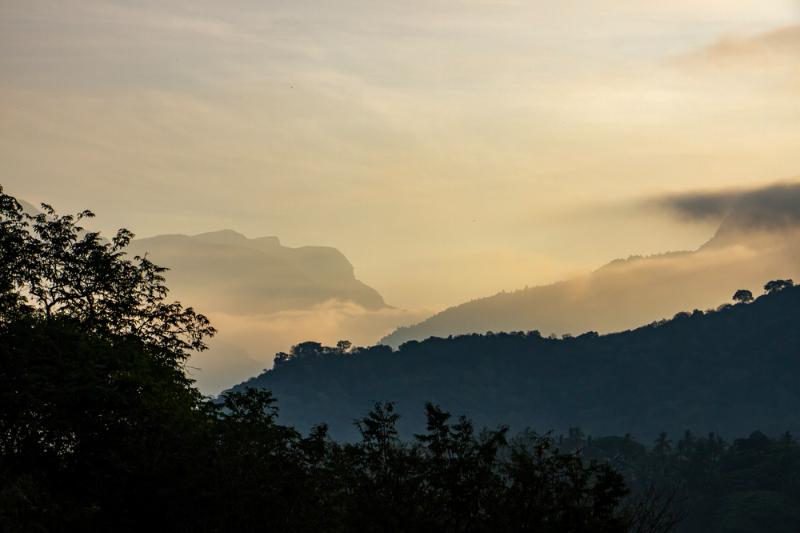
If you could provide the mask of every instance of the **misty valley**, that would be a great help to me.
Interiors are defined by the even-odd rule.
[[[250,239],[231,231],[137,239],[125,229],[109,239],[87,229],[92,212],[61,216],[49,204],[36,208],[0,192],[0,531],[173,531],[490,532],[735,532],[800,531],[800,289],[787,274],[797,273],[796,216],[800,187],[778,185],[741,198],[712,239],[699,250],[617,260],[583,277],[496,295],[452,307],[404,328],[391,324],[418,318],[388,305],[376,290],[355,279],[352,265],[337,249],[322,247],[285,248],[277,238]],[[302,341],[276,353],[270,369],[251,356],[266,334],[248,332],[244,326],[269,317],[317,320],[325,314],[348,314],[351,327],[363,326],[378,343]],[[206,360],[220,366],[227,356],[248,378],[232,373],[198,384]],[[225,343],[214,345],[218,318],[234,330]],[[772,192],[782,201],[762,202]]]

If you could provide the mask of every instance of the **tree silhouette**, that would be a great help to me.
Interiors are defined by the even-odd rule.
[[[792,279],[788,279],[784,280],[778,279],[780,280],[773,280],[764,285],[764,289],[765,293],[771,293],[775,292],[794,286],[794,283]]]
[[[747,290],[737,290],[733,296],[733,300],[737,302],[745,304],[753,301],[754,299],[751,291]]]
[[[205,349],[204,339],[216,333],[205,317],[177,302],[167,303],[162,269],[144,258],[125,259],[124,250],[133,235],[122,228],[110,242],[102,241],[97,233],[85,232],[76,222],[94,216],[87,210],[76,216],[58,216],[50,206],[43,204],[44,213],[33,217],[24,213],[18,201],[0,191],[0,479],[5,480],[2,489],[18,486],[26,488],[0,507],[9,512],[0,517],[17,516],[33,530],[149,530],[170,502],[182,497],[190,457],[185,451],[201,417],[202,397],[182,370],[191,351]],[[172,529],[172,523],[160,522],[163,528]]]
[[[206,317],[176,302],[168,303],[163,274],[167,269],[154,264],[145,257],[126,259],[124,250],[134,236],[130,231],[121,228],[110,242],[104,242],[96,232],[86,232],[77,223],[85,218],[91,218],[95,215],[87,210],[76,215],[59,216],[51,206],[42,203],[43,213],[33,216],[26,214],[15,199],[5,194],[0,186],[0,242],[3,251],[0,257],[0,271],[3,275],[0,316],[22,312],[49,322],[57,317],[74,320],[81,330],[94,333],[105,339],[133,337],[156,349],[175,366],[184,363],[192,350],[205,350],[204,338],[213,336],[215,332]]]

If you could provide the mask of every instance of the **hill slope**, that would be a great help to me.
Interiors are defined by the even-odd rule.
[[[328,422],[335,437],[345,438],[353,436],[351,422],[368,408],[373,400],[393,400],[404,417],[400,430],[422,427],[422,402],[431,401],[452,412],[467,415],[479,425],[505,423],[517,430],[529,426],[541,432],[579,426],[592,435],[630,433],[645,442],[664,430],[676,434],[688,428],[695,432],[714,430],[727,437],[738,436],[757,428],[770,434],[800,431],[800,388],[796,387],[800,370],[800,286],[759,297],[754,303],[724,307],[715,312],[683,313],[672,319],[630,331],[601,336],[590,334],[562,340],[543,338],[537,332],[473,335],[406,343],[396,352],[385,346],[347,350],[308,343],[295,347],[291,354],[280,354],[273,369],[234,388],[259,387],[273,391],[280,402],[282,420],[306,431],[313,423]]]
[[[381,343],[396,347],[410,340],[420,340],[433,336],[445,336],[477,332],[539,329],[543,332],[562,334],[593,330],[603,333],[617,331],[664,318],[686,309],[705,309],[730,299],[737,289],[748,289],[755,292],[766,278],[800,278],[800,186],[794,186],[781,195],[787,199],[781,203],[758,202],[758,194],[745,195],[722,222],[714,237],[696,251],[676,252],[613,261],[588,275],[548,285],[490,296],[449,308],[413,326],[398,329],[382,339]]]

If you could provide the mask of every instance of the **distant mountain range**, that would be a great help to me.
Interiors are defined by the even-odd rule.
[[[619,331],[672,316],[679,311],[708,308],[730,300],[737,289],[748,289],[756,293],[766,279],[800,277],[800,184],[780,185],[741,195],[732,200],[726,215],[714,237],[696,251],[672,252],[645,257],[635,256],[614,261],[589,274],[553,284],[497,294],[449,308],[413,326],[401,327],[379,341],[395,348],[410,340],[421,340],[433,336],[443,337],[476,332],[538,330],[545,334],[578,334],[591,330],[603,333]],[[707,204],[716,199],[692,198],[694,204]]]

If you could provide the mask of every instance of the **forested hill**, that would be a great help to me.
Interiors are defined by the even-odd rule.
[[[289,354],[277,354],[275,368],[233,388],[258,387],[273,391],[280,404],[282,421],[304,431],[319,422],[329,423],[333,437],[353,437],[352,421],[377,401],[392,400],[404,417],[398,428],[409,433],[422,426],[423,402],[428,401],[475,420],[478,426],[505,423],[514,430],[530,427],[540,432],[579,426],[589,435],[630,434],[645,442],[665,430],[674,435],[687,429],[700,433],[712,430],[729,439],[759,429],[768,434],[800,431],[800,287],[789,287],[761,296],[752,302],[720,307],[717,311],[686,313],[630,331],[599,336],[591,332],[567,339],[543,338],[538,332],[486,333],[408,342],[395,351],[388,347],[353,348],[343,343],[333,349],[309,342],[294,347]]]

